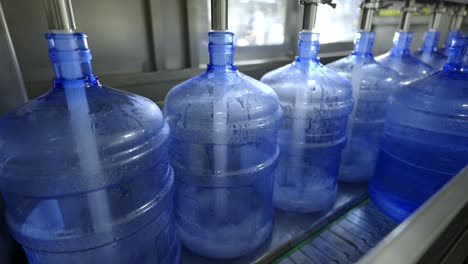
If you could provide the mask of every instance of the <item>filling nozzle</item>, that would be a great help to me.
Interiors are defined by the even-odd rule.
[[[211,29],[214,31],[226,31],[228,28],[228,5],[227,0],[211,0]]]
[[[452,16],[451,21],[450,30],[454,31],[462,29],[461,28],[461,24],[462,26],[464,16],[468,15],[467,14],[466,6],[464,5],[459,5],[451,10],[451,14]]]
[[[331,0],[299,0],[299,4],[304,6],[304,12],[303,17],[302,30],[308,31],[312,31],[315,27],[318,4],[326,4],[332,7],[332,8],[336,8],[336,4]]]
[[[435,6],[431,19],[429,26],[429,30],[437,31],[439,29],[441,21],[443,14],[445,14],[447,10],[444,5],[442,1]]]
[[[401,20],[399,26],[399,30],[402,31],[409,31],[412,17],[414,13],[418,11],[417,7],[415,5],[415,0],[407,0],[405,1],[405,5],[402,9],[402,15]]]
[[[375,14],[379,9],[383,7],[388,7],[386,6],[382,6],[382,1],[380,0],[363,0],[360,6],[361,10],[360,23],[360,30],[365,31],[371,31],[373,20],[373,18]]]
[[[71,0],[43,0],[43,5],[46,13],[48,24],[49,30],[55,33],[73,33],[76,28],[76,26],[72,7]]]

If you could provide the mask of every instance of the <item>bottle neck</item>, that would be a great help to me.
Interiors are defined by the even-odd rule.
[[[440,36],[440,32],[438,31],[427,31],[425,34],[423,43],[420,49],[420,51],[425,52],[430,52],[437,51],[437,47],[439,40]]]
[[[230,32],[222,31],[215,31],[213,32],[209,32],[208,36],[209,38],[209,55],[210,61],[207,68],[208,71],[236,71],[236,67],[234,64],[234,54],[235,50],[234,41],[234,34]]]
[[[374,32],[368,31],[361,31],[356,34],[354,41],[354,51],[353,49],[352,55],[353,55],[361,57],[373,57],[372,51],[374,42],[375,34]]]
[[[453,40],[458,37],[462,37],[462,31],[460,30],[453,30],[449,31],[445,41],[444,48],[449,49],[451,47],[452,43]]]
[[[446,63],[443,70],[454,71],[459,71],[468,72],[468,63],[466,59],[468,55],[468,37],[455,37],[452,42],[452,44],[449,49],[447,65]]]
[[[309,31],[301,31],[299,34],[298,51],[298,55],[296,58],[296,62],[319,62],[318,54],[320,49],[319,37],[319,33],[317,33]]]
[[[393,40],[393,47],[390,51],[392,55],[397,56],[406,56],[411,54],[410,47],[412,39],[412,34],[414,34],[410,31],[400,31],[395,33]]]
[[[91,61],[92,57],[91,52],[88,47],[87,38],[86,34],[82,33],[49,33],[45,35],[49,45],[49,55],[50,59],[53,64],[56,77],[53,85],[57,88],[71,86],[75,87],[80,83],[86,86],[92,86],[98,84],[97,77],[92,72],[92,68]]]

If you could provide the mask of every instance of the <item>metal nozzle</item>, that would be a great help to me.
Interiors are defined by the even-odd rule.
[[[450,30],[460,30],[461,26],[462,25],[464,16],[466,16],[467,13],[465,5],[460,5],[452,10],[451,14],[452,14],[451,24],[450,26]]]
[[[43,0],[43,5],[46,13],[48,24],[50,30],[75,30],[76,28],[71,1],[72,0]]]
[[[314,29],[315,28],[316,20],[316,16],[317,12],[318,4],[326,4],[332,7],[332,8],[336,8],[336,4],[331,0],[299,0],[299,4],[304,6],[304,12],[303,17],[302,30],[306,30],[310,31]]]
[[[315,28],[317,9],[318,8],[317,4],[305,4],[304,6],[304,10],[302,28],[304,30],[312,30]]]
[[[370,31],[372,27],[373,18],[377,10],[378,11],[379,10],[381,2],[380,0],[363,0],[361,4],[360,27],[359,25],[360,30],[366,31]]]
[[[402,10],[403,13],[402,16],[399,26],[399,30],[402,31],[407,31],[410,29],[411,21],[413,14],[413,13],[417,11],[417,9],[415,5],[415,0],[406,0],[405,2],[405,6]]]
[[[227,30],[228,28],[228,13],[227,15],[228,0],[211,0],[211,29],[214,30]]]
[[[431,20],[429,27],[430,30],[435,30],[439,29],[442,17],[443,14],[446,13],[446,9],[443,3],[443,2],[439,3],[438,3],[435,8],[432,15]]]

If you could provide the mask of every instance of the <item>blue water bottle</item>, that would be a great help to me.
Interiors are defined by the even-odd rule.
[[[409,31],[399,31],[395,33],[393,40],[393,45],[392,49],[388,52],[382,55],[377,57],[376,60],[382,64],[394,70],[399,73],[402,77],[402,81],[412,80],[428,74],[434,71],[432,67],[417,58],[411,54],[410,48],[412,37],[413,32]]]
[[[176,177],[176,222],[181,239],[186,247],[198,254],[214,258],[231,258],[241,256],[257,248],[270,237],[273,225],[273,205],[272,200],[274,172],[276,168],[279,151],[276,140],[282,113],[277,96],[271,88],[237,71],[234,61],[234,34],[226,31],[209,32],[209,51],[210,61],[205,72],[178,85],[171,89],[166,98],[164,112],[171,129],[172,144],[170,154],[171,161]]]
[[[375,33],[370,31],[361,31],[356,34],[354,50],[351,55],[327,65],[341,75],[349,80],[353,86],[353,96],[355,103],[352,114],[350,115],[347,132],[348,140],[342,158],[340,167],[339,180],[345,182],[366,182],[372,177],[374,170],[378,149],[378,145],[386,114],[386,104],[388,97],[398,84],[401,78],[398,73],[376,61],[373,56],[372,51]]]
[[[442,70],[420,79],[407,83],[402,84],[391,97],[388,116],[383,133],[375,174],[370,185],[370,196],[373,202],[384,212],[396,220],[403,220],[429,198],[468,163],[468,95],[468,64],[462,61],[467,55],[468,37],[455,38],[450,49],[448,61]]]
[[[180,246],[176,234],[173,218],[173,172],[168,162],[169,128],[156,104],[143,97],[119,91],[100,84],[97,77],[92,73],[91,58],[86,35],[82,33],[50,33],[46,35],[49,46],[49,53],[56,74],[52,90],[9,113],[0,120],[0,189],[5,199],[8,225],[15,239],[21,243],[31,264],[96,263],[128,264],[133,263],[164,263],[171,264],[179,262]]]
[[[447,61],[447,57],[438,51],[437,47],[440,36],[440,31],[427,31],[425,34],[422,46],[417,52],[413,53],[413,57],[414,56],[430,66],[435,70],[440,70],[445,65]]]
[[[279,164],[275,177],[274,202],[276,207],[286,211],[305,213],[318,211],[330,208],[336,200],[338,170],[342,152],[346,142],[346,130],[348,118],[353,106],[352,89],[350,82],[329,68],[321,64],[318,55],[320,47],[319,38],[319,33],[312,32],[316,20],[317,3],[306,1],[300,1],[304,6],[304,13],[302,30],[299,34],[298,54],[294,62],[265,74],[260,80],[271,86],[278,95],[284,115],[281,129],[278,136],[278,142],[281,151]]]

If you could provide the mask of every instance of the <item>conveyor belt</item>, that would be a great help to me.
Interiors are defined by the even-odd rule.
[[[367,202],[352,210],[340,219],[332,223],[328,226],[290,251],[276,262],[280,264],[339,264],[352,263],[356,262],[390,232],[398,225],[395,221],[386,216],[381,212],[370,202]]]

